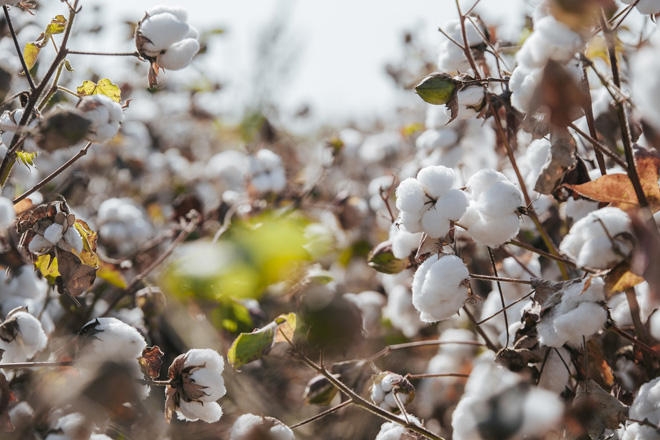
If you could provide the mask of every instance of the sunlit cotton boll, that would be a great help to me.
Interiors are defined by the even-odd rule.
[[[106,142],[115,136],[123,119],[123,113],[120,105],[107,96],[100,94],[96,94],[83,97],[78,105],[78,109],[83,112],[83,116],[91,122],[89,130],[88,140],[99,143]]]
[[[491,169],[485,169],[477,172],[467,181],[467,186],[470,203],[464,214],[459,220],[459,224],[467,228],[467,232],[477,243],[494,247],[502,244],[515,236],[519,232],[520,224],[519,211],[524,205],[523,198],[520,190],[507,179],[503,174]]]
[[[570,29],[569,27],[557,20],[551,15],[547,15],[534,23],[534,32],[529,36],[516,56],[517,63],[526,67],[542,67],[550,60],[561,62],[567,62],[583,47],[584,41],[580,35]]]
[[[187,12],[181,8],[164,6],[157,6],[147,11],[144,18],[139,23],[136,32],[136,45],[140,54],[149,59],[154,59],[160,67],[172,70],[178,70],[187,66],[200,48],[197,30],[187,23]]]
[[[168,421],[174,411],[179,419],[191,421],[201,420],[210,423],[216,422],[221,418],[223,411],[217,401],[226,394],[226,390],[222,374],[224,369],[224,360],[214,349],[192,349],[174,359],[168,371],[168,376],[170,380],[166,393],[166,409]]]
[[[574,282],[559,292],[561,298],[559,303],[544,311],[540,321],[537,325],[539,340],[543,345],[551,347],[560,347],[566,343],[570,343],[577,346],[582,344],[583,337],[587,337],[599,331],[605,323],[607,318],[607,313],[603,304],[605,300],[604,285],[603,279],[599,277],[594,277],[584,281]]]
[[[578,266],[595,269],[606,269],[612,267],[624,259],[631,253],[634,246],[630,219],[626,213],[619,208],[611,207],[605,207],[589,214],[575,223],[560,244],[560,251],[574,260]]]
[[[386,422],[381,425],[380,429],[374,440],[415,440],[421,437],[400,424],[393,422]],[[408,420],[415,425],[422,426],[422,422],[417,418],[411,415],[407,415]]]
[[[48,340],[40,321],[23,308],[17,308],[8,313],[6,318],[0,326],[0,349],[4,350],[1,358],[3,363],[22,362],[29,360],[38,352],[45,348]]]
[[[294,440],[295,436],[292,430],[276,418],[265,416],[260,416],[249,413],[243,414],[234,422],[230,435],[229,440],[251,440],[255,439],[266,440]]]
[[[99,226],[98,232],[102,242],[113,247],[121,254],[128,254],[135,251],[146,241],[153,235],[153,229],[145,213],[129,199],[123,198],[112,198],[106,200],[99,206],[98,213],[97,222]]]
[[[469,271],[461,259],[454,255],[447,255],[443,256],[433,255],[423,262],[414,274],[412,286],[413,297],[411,302],[420,313],[421,320],[425,322],[434,322],[446,319],[458,312],[467,298],[467,287],[465,282],[469,279]]]

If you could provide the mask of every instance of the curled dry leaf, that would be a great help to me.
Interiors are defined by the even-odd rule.
[[[146,376],[152,379],[157,379],[160,375],[160,371],[163,364],[164,352],[157,346],[152,346],[144,349],[141,356],[138,361],[143,372]]]
[[[546,163],[542,171],[535,184],[535,191],[544,194],[552,194],[555,189],[563,179],[566,173],[574,169],[577,163],[576,153],[577,149],[575,141],[565,128],[555,128],[550,135],[551,145],[551,157],[550,162]]]

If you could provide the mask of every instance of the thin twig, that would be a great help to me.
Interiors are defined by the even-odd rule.
[[[9,13],[8,6],[4,5],[3,8],[4,13],[7,24],[14,43],[15,48],[22,67],[30,88],[33,92],[36,87],[23,55],[22,50],[18,41],[16,32],[15,32],[11,18]]]
[[[490,246],[486,249],[488,249],[489,258],[491,263],[491,266],[495,276],[493,277],[497,287],[501,304],[503,311],[506,307],[506,304],[501,284],[502,280],[499,277],[496,264],[494,255],[492,250]],[[509,329],[508,315],[505,310],[502,317],[504,317],[505,329]],[[506,334],[505,348],[509,346],[510,339],[508,330]]]
[[[530,251],[539,255],[556,261],[561,262],[572,267],[576,267],[574,262],[570,260],[559,255],[552,254],[537,248],[530,244],[524,242],[517,239],[511,239],[507,244],[514,245]]]
[[[313,422],[326,416],[336,411],[353,403],[353,400],[347,400],[342,402],[335,406],[323,411],[320,413],[299,422],[293,425],[289,425],[289,429],[295,429],[306,424]]]
[[[422,341],[416,341],[404,343],[389,345],[367,359],[372,361],[388,355],[393,351],[404,349],[445,345],[449,345],[453,344],[460,345],[468,345],[480,347],[484,346],[483,343],[476,341],[454,341],[432,340],[426,340]]]
[[[88,142],[78,153],[47,176],[30,189],[14,199],[13,202],[15,204],[23,200],[42,188],[68,168],[79,159],[87,154],[88,151],[92,144],[92,142]]]
[[[476,274],[470,274],[470,278],[481,280],[498,282],[503,282],[519,284],[531,285],[533,281],[513,278],[488,275]]]
[[[492,342],[488,336],[480,326],[472,313],[471,313],[466,305],[464,305],[463,308],[471,322],[475,325],[475,329],[484,340],[487,347],[492,351],[497,352],[498,350],[497,346]]]
[[[582,130],[576,125],[572,121],[568,126],[572,129],[579,135],[590,142],[596,151],[601,153],[607,156],[612,160],[618,165],[624,168],[627,166],[625,161],[623,160],[605,145],[593,137]]]
[[[463,373],[422,373],[418,374],[407,374],[405,377],[409,379],[437,378],[448,377],[452,377],[467,378],[471,375]]]
[[[140,54],[136,51],[132,52],[103,52],[85,51],[71,50],[67,50],[68,55],[80,55],[103,56],[114,56],[119,57],[124,56],[128,57],[130,56],[140,58]]]
[[[73,365],[73,361],[56,361],[54,362],[31,362],[9,363],[0,363],[0,369],[5,369],[9,370],[16,369],[32,368],[53,367],[64,367]]]
[[[531,291],[520,298],[505,306],[501,309],[489,316],[483,319],[476,324],[481,325],[500,314],[512,307],[516,304],[517,304],[525,300],[535,293],[535,290]]]

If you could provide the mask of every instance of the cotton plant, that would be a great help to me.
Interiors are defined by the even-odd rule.
[[[199,420],[209,423],[217,422],[221,417],[223,413],[221,406],[217,401],[226,394],[226,390],[222,374],[224,369],[224,359],[217,351],[210,349],[192,349],[176,357],[168,369],[169,382],[166,392],[166,417],[169,421],[175,413],[180,420],[195,421]]]
[[[587,279],[569,283],[549,298],[542,306],[541,317],[537,327],[539,342],[547,347],[560,347],[566,344],[580,346],[583,339],[595,334],[603,328],[607,319],[607,312],[604,305],[605,299],[605,284],[603,279],[599,277],[591,277]]]
[[[458,312],[468,298],[468,282],[470,275],[465,263],[456,255],[436,255],[429,256],[415,271],[412,284],[412,303],[420,313],[421,320],[425,322],[435,322],[450,318]]]
[[[452,417],[453,438],[457,440],[474,440],[491,438],[492,433],[498,432],[498,438],[517,438],[542,437],[556,430],[563,414],[564,406],[562,401],[555,393],[533,386],[525,382],[523,377],[495,363],[487,356],[482,356],[468,378],[464,393],[454,411]]]
[[[136,251],[139,246],[151,238],[154,232],[152,226],[143,210],[138,207],[134,202],[129,199],[123,198],[110,198],[102,202],[98,209],[97,218],[98,231],[101,241],[116,249],[118,253],[125,255]]]
[[[634,247],[634,240],[632,234],[630,217],[622,210],[614,207],[605,207],[589,214],[575,223],[560,244],[560,251],[574,260],[579,267],[595,269],[608,269],[627,258],[631,253]]]
[[[200,48],[197,30],[187,22],[187,13],[182,7],[156,6],[146,11],[145,16],[138,24],[135,34],[135,42],[140,55],[160,67],[170,70],[179,70],[187,66]]]
[[[467,181],[466,188],[469,200],[469,204],[463,215],[458,222],[462,227],[466,228],[466,234],[479,244],[496,247],[515,237],[520,229],[520,215],[525,206],[521,191],[500,172],[490,169],[484,169],[476,173]]]
[[[293,431],[279,420],[273,417],[256,415],[251,413],[246,413],[238,417],[232,426],[229,436],[229,440],[250,440],[254,439],[271,440],[295,440],[295,435]]]
[[[429,238],[441,238],[448,234],[452,221],[458,220],[463,214],[467,206],[467,198],[463,191],[454,187],[455,183],[455,175],[452,169],[442,166],[435,166],[421,169],[415,178],[409,178],[402,181],[398,186],[396,192],[396,206],[400,212],[397,221],[409,232],[413,233],[424,232]]]
[[[641,385],[629,409],[628,418],[635,421],[628,422],[618,430],[619,438],[623,440],[648,439],[658,439],[660,436],[657,429],[647,424],[658,426],[660,423],[660,378],[655,378]]]

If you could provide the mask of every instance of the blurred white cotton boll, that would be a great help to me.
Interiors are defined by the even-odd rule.
[[[632,404],[629,409],[628,417],[633,420],[646,421],[656,426],[660,424],[660,378],[656,378],[640,386],[638,391]],[[629,423],[618,430],[619,438],[623,440],[656,440],[660,439],[660,435],[653,427],[642,425],[636,422],[634,423]]]
[[[0,197],[0,232],[5,229],[12,225],[16,217],[14,207],[12,201],[5,197]]]
[[[408,440],[417,438],[416,435],[405,427],[398,423],[392,422],[386,422],[381,425],[380,429],[374,440]],[[408,420],[416,425],[422,426],[422,422],[417,418],[409,414],[407,416]]]
[[[444,149],[455,144],[458,140],[458,135],[454,129],[428,129],[422,132],[416,139],[416,146],[418,149],[430,151],[437,149]]]
[[[395,285],[387,290],[387,302],[382,312],[384,318],[389,320],[394,328],[398,329],[408,338],[414,337],[426,324],[420,320],[418,311],[414,307],[412,303],[412,295],[410,289],[403,285]]]
[[[630,218],[625,212],[618,208],[612,207],[605,207],[589,214],[575,223],[560,244],[560,251],[576,261],[577,266],[595,269],[606,269],[612,267],[624,259],[632,252],[633,242]]]
[[[631,93],[637,110],[642,119],[647,122],[656,130],[660,130],[660,109],[657,104],[660,99],[660,57],[657,55],[660,48],[660,44],[657,38],[654,43],[636,52],[632,58],[630,72],[631,77],[630,81]],[[655,8],[660,10],[660,2],[656,2]]]
[[[249,413],[243,414],[237,418],[232,427],[229,440],[250,440],[254,439],[267,440],[294,440],[295,436],[292,430],[276,418],[265,416],[260,416]]]
[[[99,206],[97,219],[99,238],[105,243],[116,249],[118,253],[125,255],[135,251],[146,241],[153,235],[153,228],[148,220],[147,216],[132,200],[125,198],[111,198],[106,200]]]
[[[268,149],[261,149],[255,155],[250,157],[249,161],[250,181],[252,186],[260,193],[271,192],[278,192],[283,190],[286,186],[286,178],[284,168],[280,156]]]
[[[123,119],[123,112],[121,106],[106,95],[98,94],[84,96],[77,107],[83,114],[83,116],[91,122],[88,139],[93,142],[102,143],[108,141],[117,134],[120,125]]]
[[[454,255],[446,255],[441,257],[434,255],[423,262],[416,271],[413,278],[412,290],[413,294],[413,304],[420,313],[421,320],[425,322],[434,322],[446,319],[457,313],[467,299],[467,287],[464,282],[469,278],[469,271],[461,259]]]
[[[466,73],[471,70],[469,61],[468,61],[462,48],[458,46],[455,42],[459,42],[462,47],[464,43],[461,24],[457,21],[453,21],[444,26],[443,30],[453,41],[443,36],[439,51],[440,54],[437,63],[438,70],[449,74]],[[483,39],[482,35],[485,35],[485,29],[477,29],[471,20],[464,20],[468,46],[474,46],[483,43]]]

